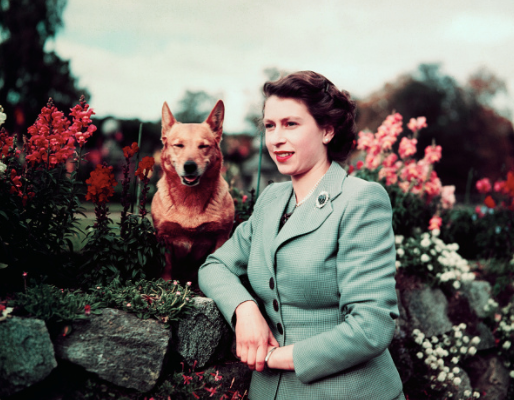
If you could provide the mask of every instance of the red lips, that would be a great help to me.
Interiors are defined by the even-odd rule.
[[[294,155],[294,153],[292,152],[275,152],[276,158],[278,162],[284,162],[286,161]]]

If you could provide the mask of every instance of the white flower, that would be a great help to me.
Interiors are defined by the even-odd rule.
[[[455,377],[455,379],[453,381],[454,384],[458,386],[458,384],[459,386],[461,382],[461,378],[457,377]]]
[[[400,235],[396,235],[395,238],[395,242],[397,245],[401,245],[404,239],[404,236]]]
[[[432,343],[438,343],[438,338],[436,336],[432,336],[431,339]]]
[[[465,397],[470,397],[471,395],[471,390],[468,389],[464,391],[463,394]]]
[[[427,248],[425,247],[429,247],[431,243],[431,240],[427,237],[425,237],[420,243],[421,246]]]
[[[413,251],[413,252],[415,255],[419,255],[420,254],[420,250],[418,248],[414,248]]]
[[[440,372],[437,378],[438,381],[443,382],[446,378],[446,373],[444,372]]]
[[[424,263],[426,263],[430,261],[430,257],[426,254],[422,254],[421,257],[421,261]]]
[[[464,323],[460,323],[459,325],[459,329],[461,330],[465,330],[466,328],[466,324]]]
[[[426,347],[425,352],[427,355],[431,355],[433,352],[432,348],[427,348]]]
[[[477,351],[475,347],[473,347],[473,346],[468,349],[468,354],[473,355],[475,355]]]
[[[431,368],[434,369],[438,369],[438,364],[434,362],[435,363],[431,363]]]
[[[400,268],[401,266],[401,262],[397,260],[395,263],[396,268]]]
[[[399,248],[398,250],[397,248],[397,252],[396,250],[398,256],[401,257],[403,257],[404,253],[405,253],[403,248]]]
[[[457,364],[459,362],[459,358],[457,357],[453,357],[451,360],[451,361],[453,364]]]
[[[423,343],[423,347],[426,348],[432,348],[432,344],[428,341],[424,341]]]
[[[417,336],[418,335],[422,332],[418,329],[416,327],[412,332],[412,334]]]
[[[453,282],[453,286],[455,289],[459,289],[461,285],[459,281],[458,282],[457,280]]]
[[[455,331],[454,335],[456,339],[457,338],[461,338],[462,337],[462,333],[459,331]]]
[[[421,359],[425,356],[424,355],[422,352],[418,352],[417,355],[418,358]]]
[[[438,229],[435,229],[431,231],[432,236],[436,237],[439,236],[440,232]]]
[[[466,354],[468,350],[468,348],[464,346],[460,348],[460,352],[463,354]]]
[[[511,370],[509,374],[511,378],[514,378],[514,370]]]
[[[3,164],[5,163],[0,162],[0,175],[4,173],[7,168],[7,165]]]
[[[460,372],[460,368],[456,367],[455,366],[452,370],[453,373],[455,374],[459,374]]]
[[[443,367],[444,365],[444,361],[443,359],[439,359],[438,358],[437,363],[440,367]]]
[[[433,268],[432,264],[428,264],[427,267],[428,270],[431,271],[433,270]]]
[[[464,336],[462,340],[463,340],[464,343],[469,343],[469,337],[468,336]]]
[[[0,125],[2,125],[5,121],[7,117],[7,115],[5,113],[1,112],[0,113]]]
[[[474,345],[475,345],[479,344],[481,339],[479,338],[481,337],[476,336],[471,340],[471,344]]]
[[[480,393],[476,391],[474,392],[473,393],[473,397],[478,398],[480,398]]]
[[[503,345],[502,347],[506,350],[507,350],[511,347],[511,343],[510,341],[506,341]]]

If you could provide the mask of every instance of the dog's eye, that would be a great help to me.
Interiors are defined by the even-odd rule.
[[[173,147],[182,148],[185,146],[182,144],[174,144]]]
[[[204,149],[209,147],[209,145],[204,145],[206,144],[202,145],[199,145],[198,148],[200,149]]]

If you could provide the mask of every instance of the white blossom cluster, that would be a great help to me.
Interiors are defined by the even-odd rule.
[[[432,231],[432,233],[425,232],[418,238],[410,238],[404,242],[404,236],[396,236],[395,240],[397,251],[397,259],[396,264],[397,268],[411,266],[417,268],[421,267],[439,283],[449,283],[457,290],[460,288],[462,283],[474,280],[475,276],[470,270],[468,262],[457,253],[459,247],[457,243],[449,244],[445,244],[442,240],[438,238],[438,231]]]
[[[3,111],[4,111],[2,106],[0,104],[0,126],[5,123],[7,116]]]
[[[480,337],[475,337],[471,338],[463,333],[466,328],[465,324],[462,323],[452,327],[452,331],[448,334],[443,334],[440,338],[436,336],[428,337],[418,329],[414,329],[412,333],[415,343],[420,346],[420,350],[416,355],[418,359],[422,359],[427,366],[429,372],[427,377],[431,382],[431,388],[437,390],[447,390],[446,396],[453,397],[453,393],[448,390],[451,386],[457,387],[462,383],[461,372],[458,363],[462,357],[471,356],[477,353],[476,345],[480,342]],[[475,399],[480,397],[479,392],[475,391],[467,395],[468,399],[472,394]]]

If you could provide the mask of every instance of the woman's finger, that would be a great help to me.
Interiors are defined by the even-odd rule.
[[[255,369],[256,361],[256,351],[257,349],[253,346],[252,346],[248,348],[247,359],[246,363],[251,370],[253,370]]]
[[[279,343],[278,342],[273,335],[273,334],[270,329],[269,331],[269,335],[268,342],[271,346],[280,347]]]
[[[264,369],[265,365],[264,360],[266,356],[267,352],[267,346],[260,346],[257,350],[256,355],[255,370],[260,372]]]

